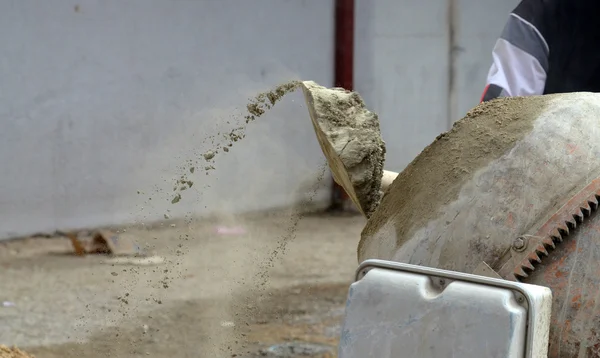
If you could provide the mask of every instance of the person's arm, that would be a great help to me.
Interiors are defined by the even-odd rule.
[[[545,7],[548,0],[523,0],[510,15],[502,33],[495,45],[492,52],[493,62],[488,73],[485,90],[481,98],[481,102],[504,96],[517,96],[540,95],[544,93],[548,65],[549,49],[545,33]]]

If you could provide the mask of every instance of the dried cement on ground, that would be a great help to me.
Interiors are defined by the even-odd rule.
[[[244,227],[246,234],[222,236],[213,227],[221,223],[210,218],[198,221],[188,228],[182,229],[183,225],[147,228],[131,227],[127,232],[140,238],[140,242],[151,242],[156,254],[166,258],[164,266],[133,267],[100,265],[101,258],[80,259],[56,254],[71,244],[62,237],[40,240],[12,241],[0,244],[0,282],[11,289],[3,299],[15,302],[15,307],[0,308],[3,324],[0,328],[0,343],[16,346],[38,358],[134,358],[193,357],[210,358],[231,357],[236,353],[238,358],[262,357],[258,351],[277,343],[301,341],[337,345],[341,317],[353,270],[355,245],[348,245],[348,238],[358,238],[366,220],[361,217],[311,215],[300,220],[292,242],[269,270],[270,277],[259,297],[245,292],[255,284],[257,268],[291,226],[290,210],[281,210],[265,213],[255,213],[236,218],[236,223]],[[162,283],[166,275],[170,276],[168,289],[163,288]],[[230,310],[232,301],[238,302],[239,297],[248,298]],[[128,304],[116,298],[128,293]],[[224,321],[234,322],[236,327],[222,326]],[[238,350],[236,340],[249,348]],[[245,316],[249,309],[256,314],[250,317]],[[238,336],[231,333],[238,327],[241,331]],[[27,312],[27,319],[23,319],[21,312]],[[189,239],[180,238],[185,231]],[[112,276],[111,271],[119,272],[119,276]],[[175,253],[182,248],[183,255]]]
[[[469,112],[466,117],[456,122],[451,130],[438,136],[435,141],[423,150],[397,177],[384,196],[378,209],[370,219],[364,229],[358,248],[359,259],[366,239],[375,235],[392,218],[399,246],[412,236],[414,230],[421,227],[436,215],[440,207],[456,198],[464,182],[471,178],[473,172],[500,157],[531,131],[533,123],[548,101],[548,97],[538,97],[525,97],[503,98],[480,104]]]
[[[374,113],[368,110],[359,94],[339,88],[327,88],[319,85],[312,81],[304,81],[303,88],[308,108],[318,139],[336,181],[340,184],[363,213],[368,217],[378,207],[381,196],[380,190],[385,158],[385,144],[381,137],[378,116]]]
[[[0,358],[35,358],[35,356],[29,354],[22,351],[15,347],[10,348],[6,346],[2,345],[0,345]]]

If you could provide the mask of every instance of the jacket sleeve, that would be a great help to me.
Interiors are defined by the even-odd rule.
[[[488,73],[485,90],[481,98],[481,102],[504,96],[517,96],[542,95],[544,91],[549,60],[549,48],[545,34],[545,0],[523,0],[511,13],[500,37],[496,42],[492,52],[493,61]]]

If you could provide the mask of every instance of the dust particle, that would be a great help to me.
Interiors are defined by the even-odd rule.
[[[262,116],[266,111],[274,106],[282,97],[298,88],[301,83],[298,81],[291,81],[286,83],[279,85],[274,89],[268,92],[261,93],[251,100],[247,107],[249,114],[245,118],[247,123],[254,120],[258,117]]]
[[[244,117],[247,123],[254,120],[264,114],[268,110],[272,108],[282,97],[298,88],[301,82],[293,80],[279,85],[270,91],[258,94],[255,98],[251,99],[247,107],[248,114]],[[232,147],[233,143],[245,138],[245,124],[232,129],[228,134],[219,132],[218,136],[224,137],[224,139],[230,143],[222,146],[218,143],[212,149],[207,151],[202,155],[205,161],[210,161],[214,159],[220,148],[225,152],[230,152],[228,147]],[[188,181],[182,176],[178,183],[173,187],[173,191],[183,191],[192,187],[193,181]],[[181,199],[181,194],[177,194],[171,201],[172,204],[178,203]],[[205,166],[205,175],[209,175],[208,171],[216,169],[212,166]],[[194,173],[196,168],[194,167],[189,167],[189,172]],[[185,171],[187,166],[179,168]],[[187,184],[187,188],[180,185]],[[210,142],[215,145],[214,139]],[[210,136],[211,139],[215,137]]]
[[[215,156],[215,152],[214,152],[211,150],[207,151],[207,152],[203,154],[204,159],[208,161],[209,160],[213,159]]]

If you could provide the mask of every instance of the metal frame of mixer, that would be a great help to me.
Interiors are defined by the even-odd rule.
[[[433,285],[441,289],[448,286],[454,281],[460,281],[483,285],[485,286],[503,288],[512,291],[515,296],[516,301],[527,308],[527,323],[528,327],[526,336],[525,351],[528,358],[533,357],[536,351],[536,347],[540,342],[535,341],[543,337],[538,335],[544,331],[544,324],[537,319],[542,316],[549,316],[549,305],[544,310],[544,305],[534,296],[524,288],[522,283],[498,278],[494,278],[477,275],[439,269],[384,260],[372,259],[368,259],[361,263],[357,269],[355,275],[355,283],[364,278],[371,269],[387,269],[395,271],[407,272],[430,277]],[[547,335],[545,335],[545,340],[547,342]]]

